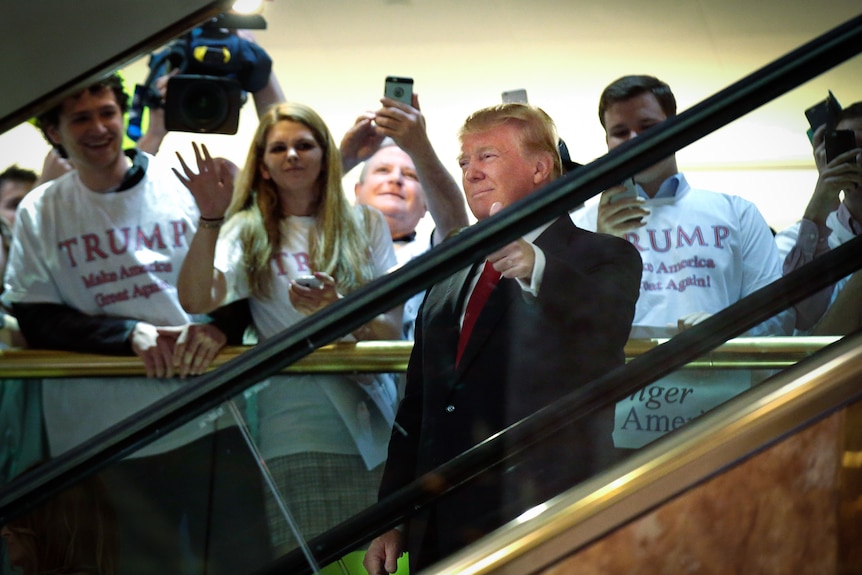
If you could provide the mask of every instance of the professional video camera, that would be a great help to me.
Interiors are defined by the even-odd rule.
[[[240,109],[247,98],[247,92],[256,92],[268,83],[272,63],[265,51],[257,45],[236,35],[230,28],[265,28],[263,19],[237,21],[222,15],[168,44],[164,50],[151,54],[146,82],[136,86],[129,117],[128,136],[137,142],[141,135],[141,117],[144,107],[156,108],[165,105],[165,128],[170,131],[230,134],[237,133]],[[155,85],[156,79],[175,69],[180,72],[169,79],[164,103]]]

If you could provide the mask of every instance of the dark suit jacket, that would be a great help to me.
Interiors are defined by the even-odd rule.
[[[580,230],[565,216],[553,222],[534,242],[547,256],[544,273],[537,298],[525,294],[515,280],[501,279],[481,312],[458,367],[455,362],[460,320],[472,268],[464,269],[429,289],[418,318],[414,348],[409,362],[405,397],[398,410],[397,421],[407,434],[393,433],[380,493],[383,498],[506,427],[624,363],[624,346],[630,333],[643,265],[635,247],[620,238]],[[595,423],[580,425],[530,451],[529,461],[522,461],[506,472],[492,471],[442,499],[433,509],[414,518],[407,529],[412,572],[454,551],[597,471],[602,459],[611,450],[612,406],[596,431]]]

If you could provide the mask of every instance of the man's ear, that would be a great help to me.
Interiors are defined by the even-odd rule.
[[[534,162],[534,183],[538,185],[550,181],[552,177],[554,163],[552,154],[549,152],[541,152],[536,154]]]
[[[428,207],[427,198],[423,189],[416,191],[419,197],[418,199],[421,203],[423,207],[423,217],[428,211]]]
[[[55,147],[61,145],[60,136],[57,126],[53,125],[45,126],[45,133],[48,137],[50,141]]]

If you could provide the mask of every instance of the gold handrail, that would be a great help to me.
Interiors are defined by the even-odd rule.
[[[0,379],[100,376],[144,376],[145,372],[142,362],[136,356],[115,356],[46,350],[18,349],[0,350]],[[741,338],[731,340],[686,366],[692,368],[759,369],[778,369],[790,366],[840,338],[831,337],[775,337]],[[405,372],[413,344],[408,341],[368,341],[355,343],[338,343],[322,347],[286,369],[286,373],[342,373],[346,372],[387,373]],[[635,358],[664,343],[668,339],[632,339],[626,346],[627,361]],[[248,347],[237,346],[224,348],[210,367],[214,369],[241,355]]]
[[[145,376],[144,364],[135,356],[114,356],[46,350],[8,349],[0,351],[0,379],[23,378],[41,378],[99,376]],[[284,370],[289,373],[314,373],[363,372],[382,373],[406,371],[406,366],[412,347],[412,342],[402,341],[373,341],[375,342],[341,343],[324,346]],[[250,348],[243,346],[225,347],[210,366],[215,369],[234,359]]]

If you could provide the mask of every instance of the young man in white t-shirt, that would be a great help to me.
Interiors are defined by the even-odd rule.
[[[44,419],[51,456],[58,456],[186,384],[181,378],[203,372],[228,339],[223,330],[212,324],[195,322],[183,311],[176,294],[176,278],[199,220],[194,200],[168,168],[144,152],[122,150],[126,97],[119,76],[112,76],[66,98],[39,117],[39,125],[48,140],[72,161],[76,169],[28,193],[18,210],[3,297],[16,316],[31,347],[99,353],[134,354],[143,360],[148,378],[109,378],[47,379],[42,383]],[[118,512],[122,542],[120,571],[125,573],[180,572],[187,561],[203,572],[235,572],[268,560],[262,498],[256,469],[235,426],[216,418],[203,417],[172,432],[102,472]],[[231,551],[241,531],[243,555]],[[236,532],[236,519],[248,518],[250,524]]]

